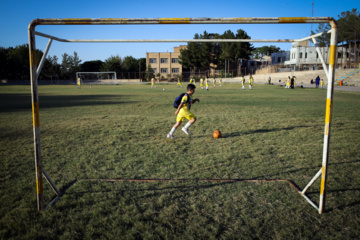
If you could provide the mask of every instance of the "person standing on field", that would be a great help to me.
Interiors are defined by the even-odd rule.
[[[200,86],[203,91],[204,88],[203,83],[204,81],[202,76],[200,79]]]
[[[249,87],[250,91],[252,88],[254,79],[253,79],[252,75],[250,75],[249,82]]]
[[[180,78],[178,78],[177,85],[177,86],[182,88],[182,84],[181,83]]]
[[[290,88],[293,89],[294,89],[295,78],[294,80],[294,78],[296,77],[293,76],[290,81]]]
[[[205,82],[206,90],[208,91],[209,90],[209,86],[208,82],[209,82],[208,78],[206,76]]]
[[[245,78],[243,75],[241,78],[242,86],[242,90],[245,90]]]
[[[290,89],[290,83],[291,85],[290,81],[291,83],[291,79],[289,75],[286,81],[286,88],[285,86],[286,89]]]
[[[154,76],[151,80],[151,88],[155,87],[155,81]]]
[[[318,88],[320,83],[320,78],[318,75],[316,78],[315,85],[316,83],[316,88]]]
[[[174,139],[174,133],[176,129],[180,126],[185,119],[185,118],[189,120],[187,124],[182,128],[182,130],[185,134],[190,135],[188,129],[191,125],[195,123],[196,119],[195,115],[191,112],[190,111],[191,105],[195,103],[201,101],[197,98],[193,99],[192,101],[192,96],[195,92],[195,88],[197,87],[193,84],[188,84],[187,89],[187,93],[182,97],[181,102],[178,107],[175,113],[176,118],[176,122],[169,133],[167,134],[167,138]]]

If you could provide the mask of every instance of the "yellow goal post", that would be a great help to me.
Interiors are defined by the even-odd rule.
[[[35,19],[31,21],[28,27],[29,54],[30,60],[30,74],[32,101],[33,131],[34,141],[34,151],[36,178],[37,200],[37,207],[39,211],[45,209],[59,199],[62,193],[60,192],[43,167],[41,154],[38,85],[37,80],[53,40],[61,42],[146,42],[298,42],[306,40],[313,40],[327,77],[328,82],[324,134],[323,152],[322,161],[322,167],[302,191],[298,191],[320,214],[324,212],[325,208],[328,164],[330,144],[330,135],[333,106],[333,91],[335,76],[335,70],[337,42],[337,23],[332,17],[272,17],[270,18],[98,18],[94,19],[90,18],[44,19]],[[301,39],[139,39],[65,39],[35,31],[37,25],[136,25],[159,24],[170,24],[174,25],[181,24],[312,24],[314,23],[328,23],[332,28],[326,32],[320,33]],[[316,37],[328,33],[330,34],[330,47],[329,66],[325,63],[316,42]],[[309,187],[321,176],[320,191],[320,198],[318,206],[314,203],[305,195]],[[36,36],[48,38],[49,40],[42,58],[36,67]],[[47,206],[44,205],[43,186],[43,176],[48,182],[57,195]]]

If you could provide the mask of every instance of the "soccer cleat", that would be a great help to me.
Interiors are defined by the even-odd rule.
[[[175,137],[169,133],[168,135],[167,133],[167,138],[174,139],[175,139]]]
[[[190,135],[189,131],[184,127],[183,126],[182,130],[185,134]]]

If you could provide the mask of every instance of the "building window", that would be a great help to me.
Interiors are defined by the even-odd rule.
[[[161,73],[168,73],[168,69],[166,68],[161,68]]]
[[[305,53],[305,58],[307,58],[307,53]]]
[[[172,68],[172,73],[179,73],[179,68]]]
[[[342,58],[342,53],[340,52],[338,52],[338,58]]]
[[[178,63],[178,58],[172,58],[172,63]]]
[[[280,57],[278,57],[278,61],[276,62],[280,63],[282,60],[282,58]]]
[[[319,58],[319,56],[317,52],[316,54],[316,58]]]
[[[155,58],[150,58],[149,61],[149,63],[157,63],[157,59]]]
[[[302,53],[300,53],[300,58],[302,58]]]
[[[152,68],[153,72],[153,73],[157,73],[157,68]]]
[[[168,59],[166,58],[161,58],[161,63],[168,63]]]

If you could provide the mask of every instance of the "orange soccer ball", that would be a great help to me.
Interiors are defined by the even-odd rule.
[[[221,132],[218,130],[217,130],[213,132],[213,137],[216,138],[220,138],[221,136]]]

